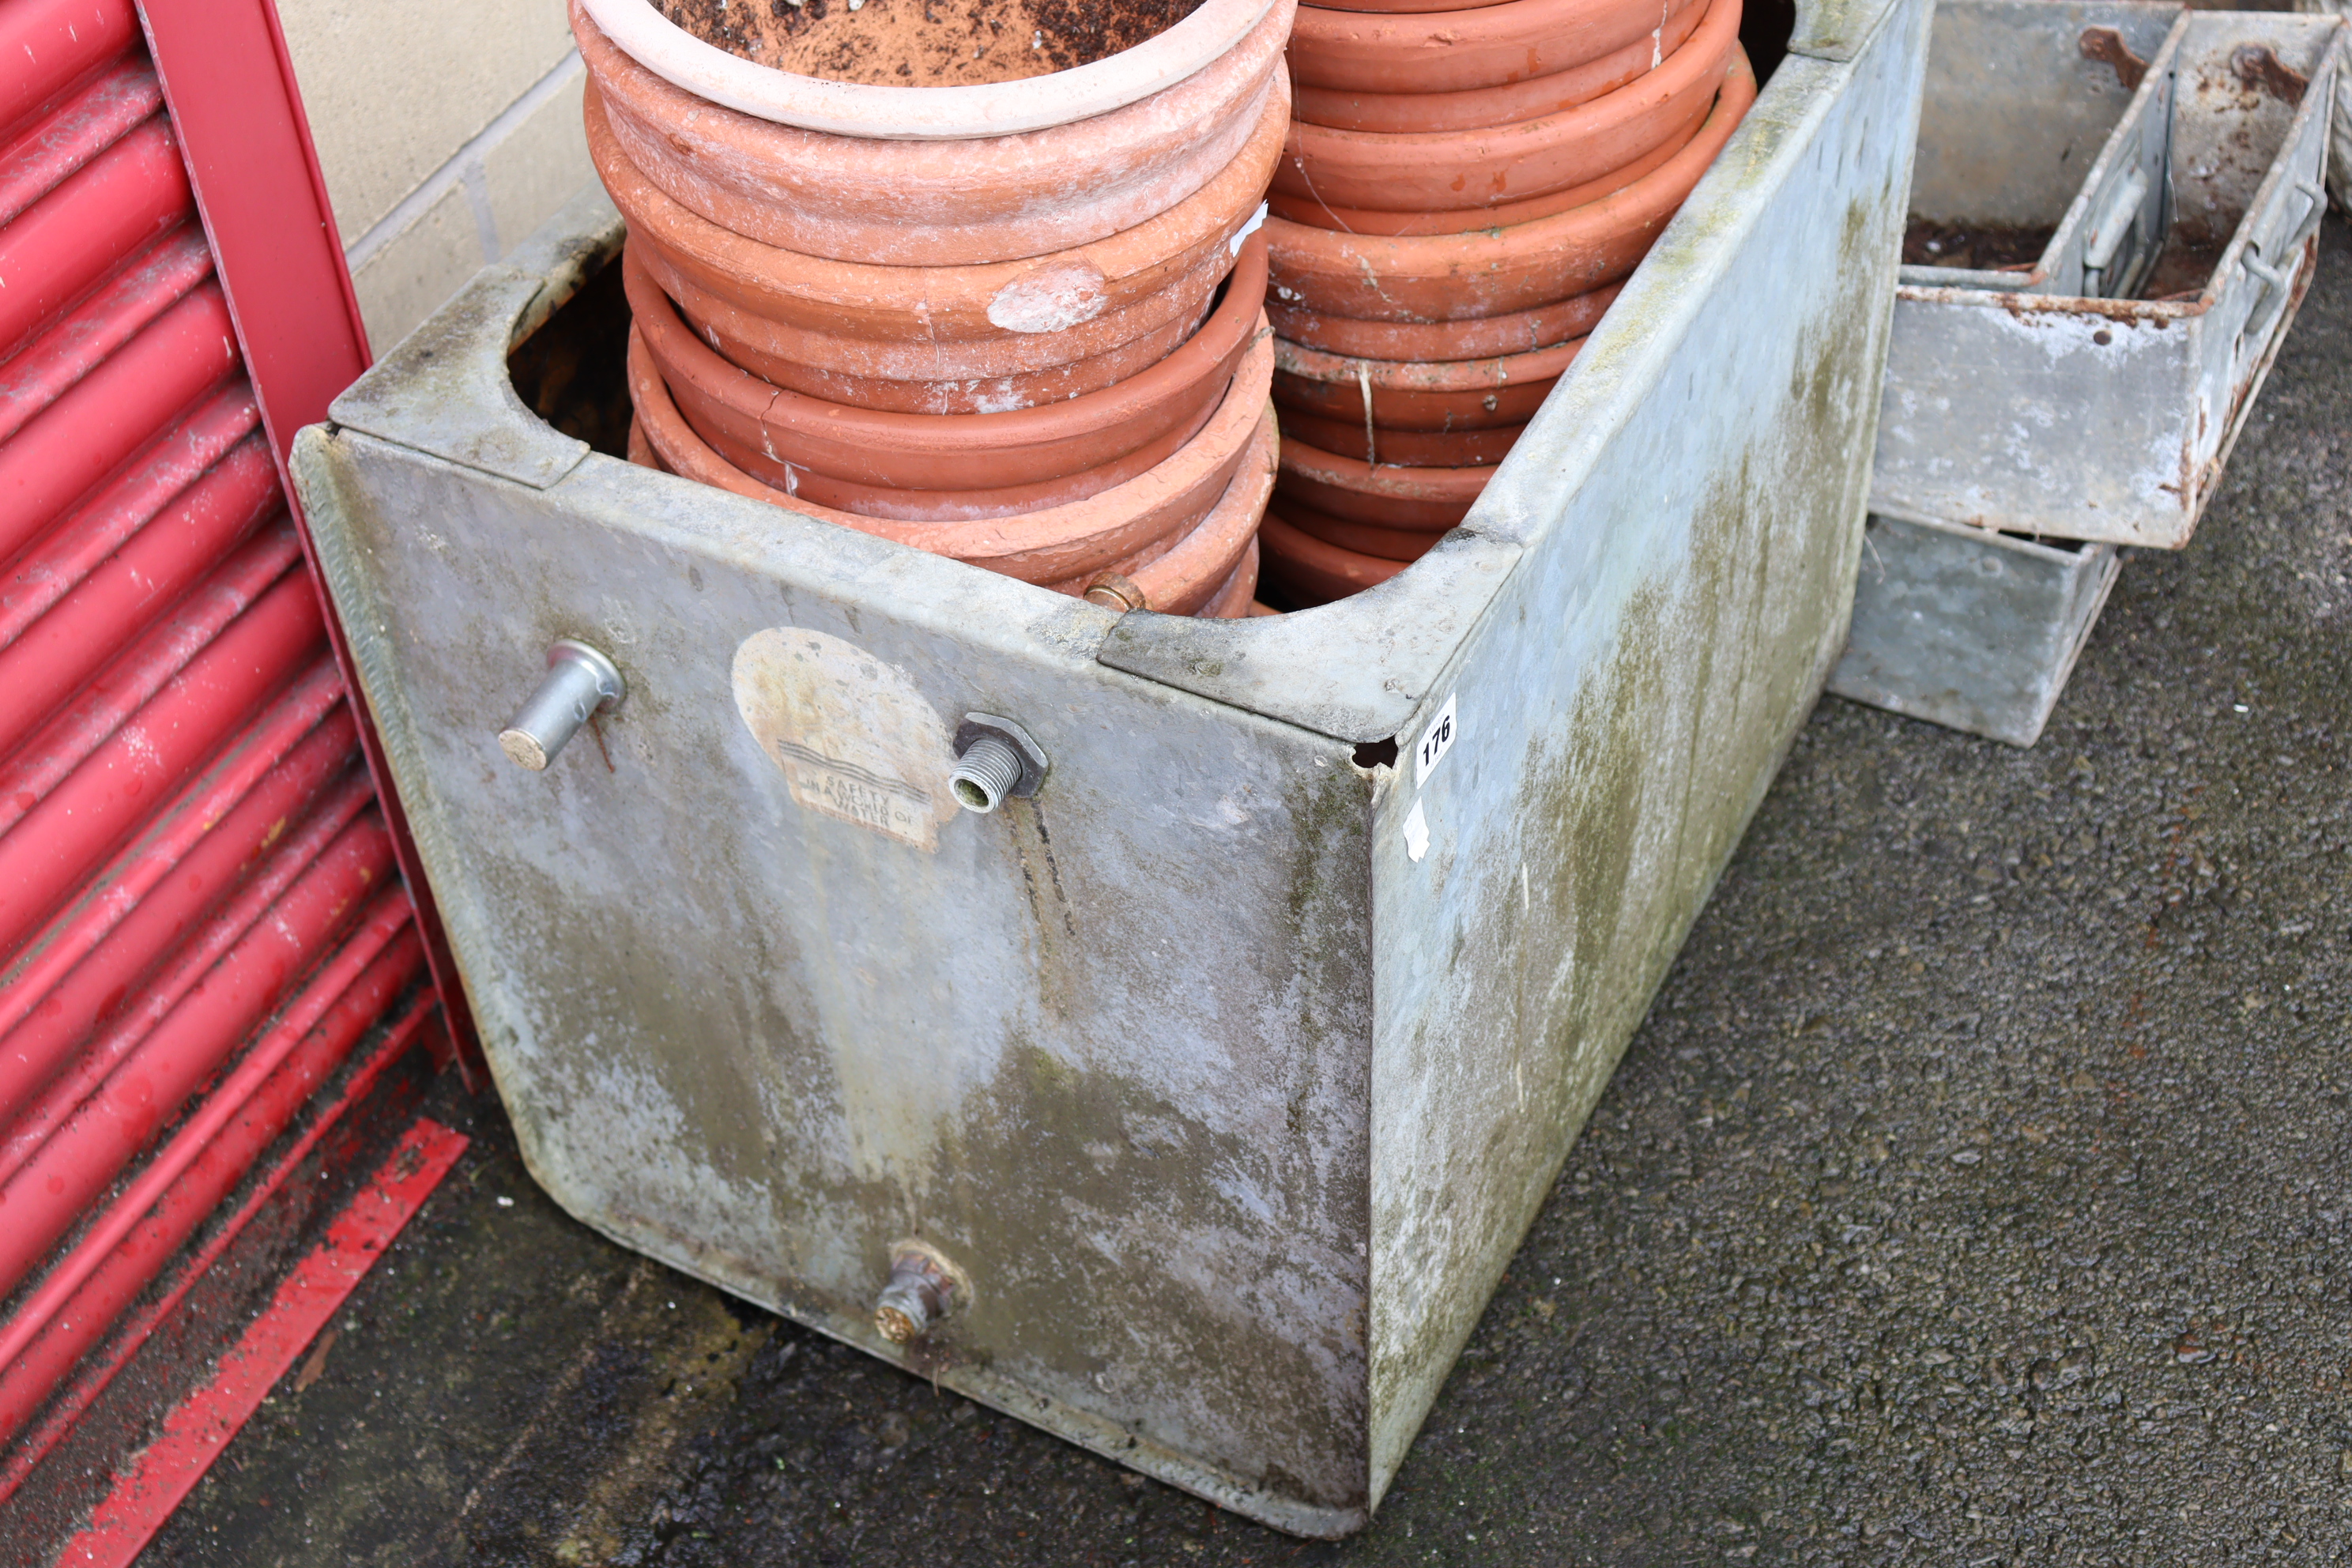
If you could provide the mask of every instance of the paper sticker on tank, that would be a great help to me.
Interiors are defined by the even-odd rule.
[[[959,811],[948,784],[954,762],[949,728],[903,670],[838,637],[798,628],[773,628],[758,632],[740,645],[732,667],[732,689],[745,725],[782,773],[795,804],[929,851],[936,849],[938,827]]]

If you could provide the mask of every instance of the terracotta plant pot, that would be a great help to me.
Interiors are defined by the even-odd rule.
[[[1651,34],[1585,64],[1517,82],[1445,92],[1421,91],[1371,92],[1295,86],[1293,115],[1296,121],[1343,130],[1381,132],[1413,132],[1476,129],[1558,113],[1636,80],[1673,55],[1698,26],[1707,7],[1707,0],[1665,0],[1665,20]]]
[[[1611,284],[1595,290],[1533,309],[1492,317],[1429,323],[1371,321],[1322,314],[1280,298],[1281,289],[1271,291],[1266,310],[1278,339],[1306,348],[1354,358],[1381,361],[1462,361],[1535,351],[1587,335],[1600,321],[1622,285]]]
[[[1423,468],[1490,468],[1501,461],[1524,428],[1524,424],[1451,431],[1376,428],[1369,431],[1360,420],[1351,423],[1280,409],[1283,437],[1327,451],[1353,451],[1383,467]]]
[[[1500,208],[1581,187],[1593,200],[1615,188],[1604,177],[1658,152],[1680,133],[1685,141],[1714,100],[1738,51],[1739,0],[1715,0],[1697,32],[1658,68],[1601,97],[1543,118],[1469,129],[1381,132],[1345,131],[1295,121],[1273,184],[1276,194],[1337,207],[1422,214]],[[1478,216],[1465,212],[1456,227],[1470,227]]]
[[[1270,216],[1267,222],[1276,298],[1322,313],[1382,321],[1435,322],[1521,312],[1591,290],[1627,276],[1707,169],[1755,98],[1755,80],[1743,56],[1738,56],[1715,105],[1694,139],[1654,172],[1602,199],[1525,223],[1455,235],[1390,237],[1339,234]]]
[[[1373,465],[1293,439],[1284,441],[1276,494],[1289,501],[1342,520],[1412,531],[1443,531],[1459,523],[1492,476],[1492,468],[1401,468]]]
[[[1193,195],[1145,223],[1082,247],[1022,261],[938,268],[886,267],[810,257],[734,234],[678,205],[646,179],[620,151],[592,89],[585,115],[591,154],[653,277],[695,320],[756,351],[844,375],[946,382],[1030,374],[1101,355],[1199,310],[1259,205],[1287,127],[1287,94],[1278,78],[1244,153]]]
[[[1461,362],[1403,362],[1370,361],[1329,354],[1277,339],[1273,395],[1278,408],[1362,431],[1369,395],[1371,420],[1381,431],[1458,431],[1522,425],[1529,418],[1584,344],[1580,339],[1528,353]],[[1331,442],[1310,439],[1311,444],[1337,450]]]
[[[981,138],[1021,133],[1112,112],[1183,81],[1234,49],[1267,12],[1269,0],[1206,0],[1163,32],[1113,53],[1058,68],[1062,62],[1042,51],[1003,50],[956,72],[953,85],[929,76],[909,87],[887,60],[870,83],[833,63],[861,51],[839,48],[843,32],[860,27],[857,11],[845,8],[803,39],[807,53],[785,48],[766,65],[720,47],[676,26],[646,0],[585,0],[586,13],[621,49],[667,80],[719,105],[773,121],[853,137],[900,140]],[[1030,80],[1052,68],[1052,90],[1041,91]],[[866,21],[884,20],[891,5],[878,0]]]
[[[1267,513],[1259,536],[1265,554],[1261,575],[1296,605],[1304,608],[1342,598],[1384,581],[1404,569],[1406,561],[1386,560],[1332,545],[1287,524],[1277,513]]]
[[[1508,0],[1502,4],[1445,13],[1438,24],[1423,15],[1370,13],[1300,5],[1288,52],[1291,77],[1303,87],[1378,93],[1444,92],[1496,86],[1549,75],[1598,60],[1650,37],[1666,16],[1660,0]]]
[[[629,352],[630,390],[646,452],[672,473],[824,521],[1075,594],[1099,574],[1136,568],[1163,594],[1171,592],[1180,569],[1203,574],[1190,557],[1153,574],[1169,541],[1192,536],[1226,503],[1243,509],[1253,526],[1274,483],[1276,426],[1265,395],[1273,363],[1270,344],[1254,350],[1204,426],[1172,456],[1135,479],[1073,504],[988,520],[934,521],[884,520],[826,508],[762,483],[726,460],[692,429],[673,402],[640,332],[633,326]],[[1218,527],[1240,530],[1239,515],[1227,511]],[[1173,600],[1153,599],[1150,607],[1161,608]]]
[[[1408,563],[1421,557],[1451,529],[1423,531],[1393,529],[1343,521],[1286,500],[1277,508],[1269,508],[1269,516],[1278,516],[1285,523],[1309,536],[1353,552]]]
[[[1670,131],[1656,146],[1630,162],[1585,183],[1540,195],[1489,207],[1397,212],[1335,206],[1325,202],[1274,193],[1268,197],[1269,213],[1295,222],[1363,236],[1414,236],[1458,234],[1515,226],[1597,201],[1635,184],[1667,163],[1696,136],[1711,104],[1703,102],[1686,124]]]
[[[668,82],[617,47],[573,0],[572,26],[614,142],[640,173],[672,199],[726,230],[812,257],[898,266],[963,265],[1031,258],[1090,243],[1147,221],[1197,192],[1242,153],[1273,91],[1295,0],[1277,0],[1234,47],[1183,79],[1122,109],[1024,133],[952,141],[889,140],[808,130],[728,109]],[[918,100],[938,89],[895,89]],[[1033,90],[1058,93],[1059,80]]]
[[[930,416],[860,409],[777,388],[729,363],[688,331],[643,267],[624,263],[631,306],[646,344],[686,417],[707,439],[739,460],[756,456],[789,490],[826,501],[823,481],[922,494],[908,500],[851,501],[849,490],[835,488],[832,502],[860,510],[879,503],[898,517],[979,516],[1077,499],[1135,476],[1137,456],[1157,442],[1180,445],[1223,395],[1244,353],[1268,336],[1260,305],[1266,274],[1264,240],[1247,242],[1222,303],[1189,341],[1149,370],[1080,398],[1005,413]],[[955,500],[976,489],[1008,492],[986,503]],[[1055,489],[1019,489],[1066,480],[1076,483]]]
[[[1102,389],[1154,365],[1195,331],[1203,312],[1199,309],[1167,321],[1148,332],[1098,354],[1041,370],[949,381],[854,376],[824,369],[801,355],[767,353],[743,340],[772,341],[792,335],[789,330],[740,319],[740,313],[719,305],[717,315],[730,320],[735,330],[719,329],[711,318],[682,305],[680,312],[729,361],[777,385],[814,397],[870,409],[928,415],[955,415],[1005,412],[1056,403]],[[1188,279],[1181,284],[1188,300],[1200,294]]]

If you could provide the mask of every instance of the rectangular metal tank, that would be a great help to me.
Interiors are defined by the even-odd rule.
[[[1828,689],[1835,695],[2022,747],[2035,743],[2059,699],[2119,572],[2118,549],[2111,544],[2037,542],[1954,524],[1926,523],[1874,516],[1869,522],[1847,647],[1830,677]]]
[[[2053,181],[2095,152],[2041,258],[2009,274],[1906,265],[1897,296],[1871,492],[1872,510],[1887,515],[2058,538],[2176,548],[2187,543],[2316,266],[2338,20],[2265,12],[2201,12],[2113,1],[1945,0],[1937,16],[1927,89],[1937,146],[1912,198],[1916,216],[2021,225],[2051,221]],[[2079,107],[2072,121],[2002,111],[1988,82],[2007,73]],[[2112,112],[2113,128],[2095,150],[2083,142]]]
[[[549,428],[517,399],[506,358],[618,243],[600,195],[474,285],[350,392],[299,444],[299,480],[527,1161],[561,1204],[619,1241],[1202,1496],[1292,1532],[1336,1537],[1366,1522],[1844,643],[1922,71],[1925,3],[1806,6],[1788,58],[1459,531],[1393,581],[1345,602],[1283,617],[1212,623],[1109,610],[616,461]],[[627,699],[542,774],[512,766],[496,737],[562,637],[604,648],[625,674]],[[1043,789],[985,817],[959,813],[946,792],[951,733],[973,711],[1016,720],[1050,759]],[[936,1335],[902,1349],[872,1319],[896,1245],[914,1238],[963,1271],[968,1300]]]

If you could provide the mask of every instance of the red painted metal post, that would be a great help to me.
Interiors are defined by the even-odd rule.
[[[140,0],[141,16],[191,172],[195,195],[298,525],[302,518],[285,464],[297,429],[325,419],[330,403],[371,363],[369,346],[285,40],[270,0]],[[478,1089],[488,1082],[460,978],[372,722],[362,726],[362,742],[426,944],[428,961],[467,1082]],[[329,639],[355,707],[365,702],[341,626],[327,614]],[[304,184],[253,178],[255,169],[305,172]],[[314,576],[319,567],[303,533]]]

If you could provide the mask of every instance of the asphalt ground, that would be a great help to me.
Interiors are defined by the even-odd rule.
[[[1801,738],[1370,1530],[1342,1544],[1301,1542],[1242,1521],[623,1252],[559,1214],[522,1173],[499,1110],[443,1085],[436,1112],[475,1136],[464,1163],[354,1297],[309,1386],[283,1384],[145,1558],[155,1564],[1202,1564],[1255,1563],[2205,1565],[2352,1561],[2352,1270],[2346,983],[2352,935],[2346,731],[2352,720],[2352,246],[2331,222],[2317,284],[2189,549],[2133,556],[2045,737],[2027,752],[1826,699]]]

